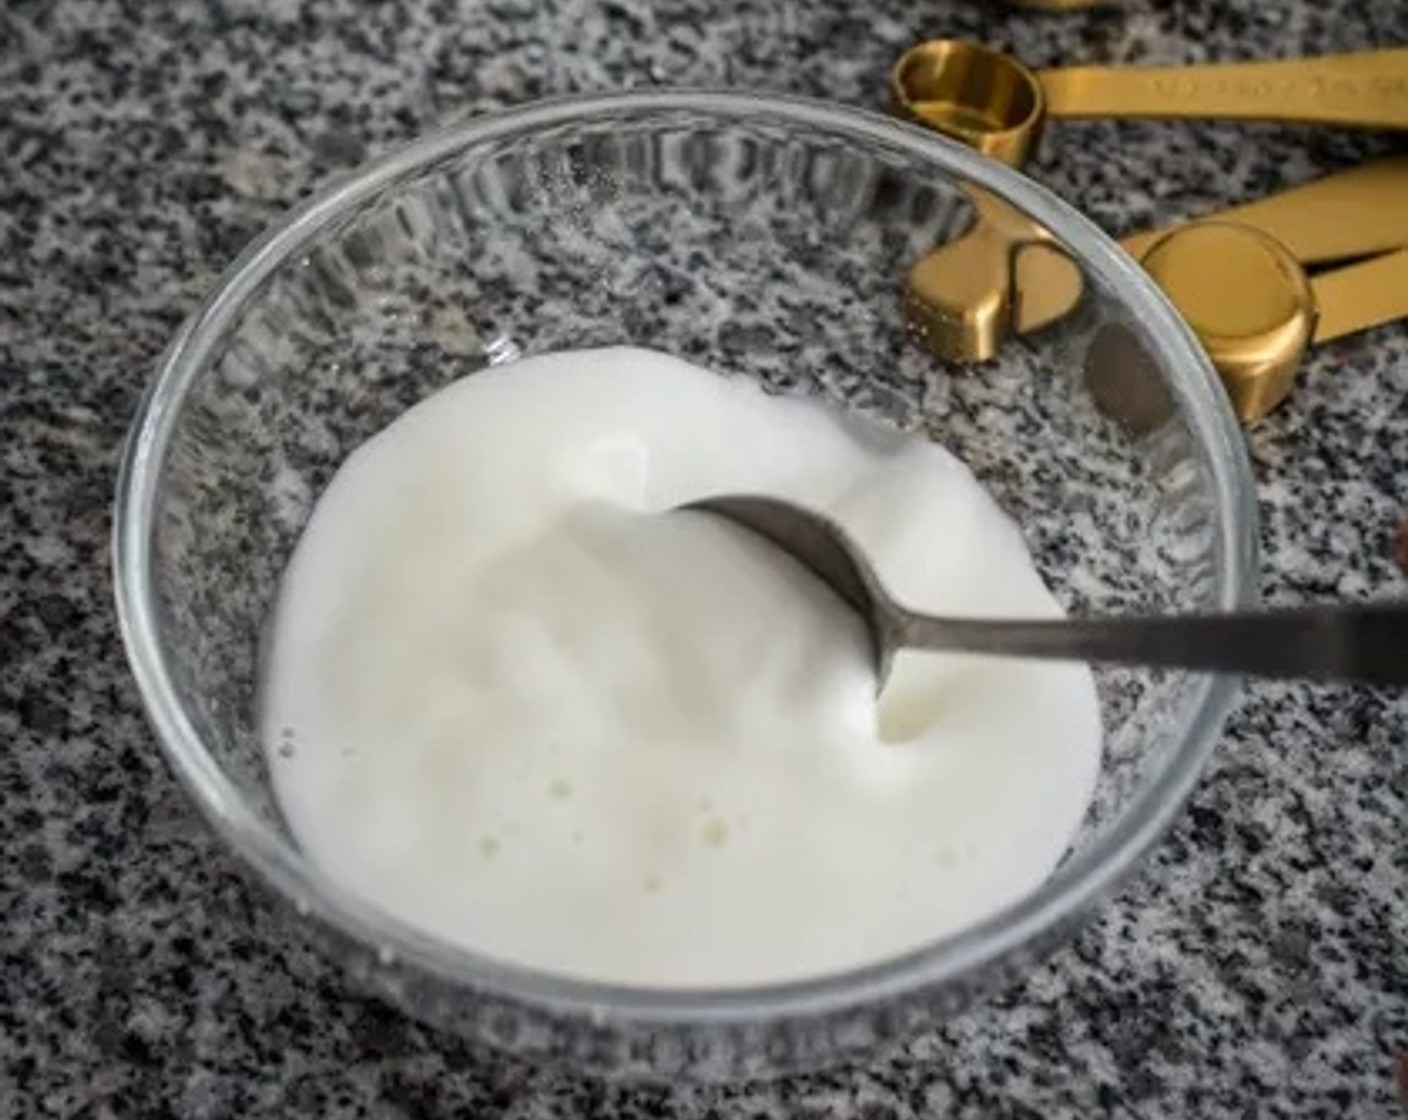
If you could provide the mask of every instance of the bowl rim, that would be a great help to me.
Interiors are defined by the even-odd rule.
[[[616,1018],[657,1025],[739,1024],[837,1013],[946,984],[993,965],[1075,918],[1125,880],[1183,807],[1218,739],[1237,684],[1231,677],[1194,677],[1192,714],[1183,741],[1148,787],[1088,847],[1071,855],[1037,890],[975,925],[911,951],[840,973],[778,983],[722,988],[641,987],[567,977],[489,958],[422,933],[334,884],[255,813],[204,746],[195,723],[182,705],[163,646],[152,574],[154,515],[165,454],[181,404],[202,372],[214,344],[263,281],[325,227],[389,186],[466,148],[543,129],[644,114],[695,113],[746,122],[762,118],[921,159],[989,191],[1038,220],[1081,255],[1083,265],[1124,296],[1144,328],[1195,433],[1198,454],[1216,496],[1218,607],[1232,610],[1255,600],[1257,511],[1245,444],[1222,385],[1194,336],[1151,279],[1098,226],[1034,181],[939,135],[868,110],[804,97],[708,89],[668,89],[554,98],[451,123],[390,152],[324,188],[286,214],[236,258],[163,354],[129,429],[117,481],[112,552],[118,625],[147,714],[168,762],[222,840],[301,915],[315,917],[375,953],[382,963],[417,969],[455,986],[602,1023]]]

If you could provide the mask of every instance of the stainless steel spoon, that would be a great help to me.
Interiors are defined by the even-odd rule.
[[[1408,601],[1218,613],[1045,620],[1006,620],[929,616],[905,609],[888,594],[855,542],[830,518],[781,499],[752,495],[718,495],[680,508],[719,516],[770,542],[820,579],[861,617],[872,640],[879,686],[883,687],[895,652],[905,647],[1014,657],[1118,663],[1272,677],[1347,681],[1390,686],[1408,684]]]

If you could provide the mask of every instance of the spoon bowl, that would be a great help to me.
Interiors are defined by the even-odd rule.
[[[1017,59],[977,43],[954,40],[935,40],[905,52],[892,74],[892,94],[896,109],[903,115],[936,129],[1009,166],[1022,167],[1038,142],[1047,112],[1045,93],[1039,75]]]

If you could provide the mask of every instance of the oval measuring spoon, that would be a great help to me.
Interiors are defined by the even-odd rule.
[[[1016,254],[1024,247],[1051,241],[1049,232],[999,198],[970,185],[964,189],[974,209],[974,223],[966,233],[926,254],[911,270],[906,280],[905,297],[907,318],[929,350],[949,361],[981,362],[992,359],[1013,323],[1012,296]],[[1068,307],[1074,307],[1081,294],[1081,274],[1072,261],[1053,246],[1050,251],[1058,263],[1042,268],[1065,296],[1075,290]],[[1061,266],[1073,270],[1069,276]]]
[[[898,61],[891,74],[891,93],[896,109],[909,118],[951,136],[1008,165],[1021,166],[1033,150],[1046,117],[1169,118],[1220,119],[1408,130],[1408,47],[1283,60],[1159,67],[1072,67],[1034,71],[1015,58],[978,43],[956,40],[931,40],[908,50]]]
[[[1191,326],[1218,371],[1240,418],[1247,423],[1263,417],[1288,397],[1306,348],[1408,316],[1408,249],[1399,249],[1310,277],[1287,247],[1257,228],[1223,222],[1199,222],[1174,230],[1149,247],[1140,262]],[[1120,371],[1115,361],[1086,369],[1099,382],[1091,387],[1104,402],[1123,401],[1120,412],[1139,400],[1135,385],[1121,385],[1121,377],[1134,377],[1138,371]]]

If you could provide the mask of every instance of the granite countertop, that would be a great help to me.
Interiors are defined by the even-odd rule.
[[[1249,686],[1200,791],[1143,876],[1021,987],[869,1065],[821,1076],[729,1089],[642,1090],[596,1084],[471,1050],[354,994],[333,966],[268,934],[259,899],[172,781],[144,721],[115,630],[108,565],[109,501],[122,433],[162,346],[237,249],[290,203],[331,176],[440,120],[550,93],[659,84],[719,84],[789,90],[878,107],[889,63],[911,41],[941,34],[984,38],[1035,60],[1179,61],[1408,44],[1408,6],[1388,0],[1135,0],[1103,12],[1048,17],[983,0],[400,0],[389,2],[11,0],[0,12],[0,953],[0,1116],[323,1118],[784,1117],[1394,1116],[1394,1059],[1408,1052],[1408,698],[1340,687]],[[1408,592],[1391,554],[1395,524],[1408,510],[1408,331],[1397,325],[1325,348],[1308,363],[1297,398],[1250,434],[1262,510],[1266,592],[1273,599]],[[1056,129],[1034,173],[1115,233],[1244,198],[1392,148],[1389,138],[1227,126],[1085,124]]]

